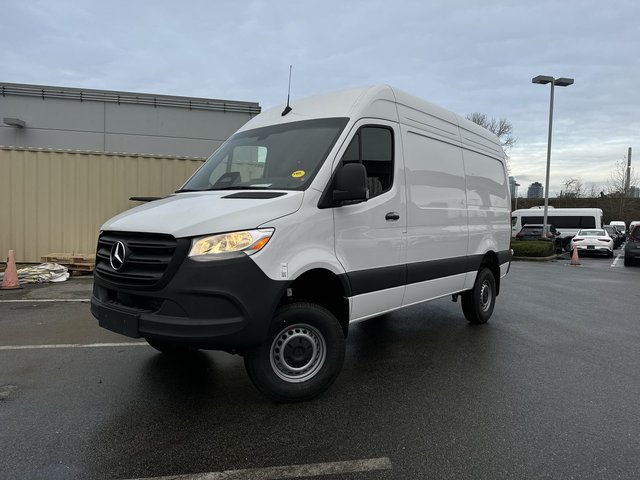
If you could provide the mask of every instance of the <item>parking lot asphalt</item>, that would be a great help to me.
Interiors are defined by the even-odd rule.
[[[0,292],[0,478],[127,479],[185,475],[189,478],[491,479],[518,478],[640,479],[639,341],[640,267],[623,267],[621,258],[582,258],[580,267],[570,266],[568,256],[548,262],[515,262],[503,283],[491,321],[480,327],[466,324],[459,305],[445,298],[351,325],[344,369],[334,386],[317,400],[293,405],[276,405],[260,396],[246,377],[241,358],[218,352],[201,352],[190,357],[172,359],[159,354],[139,340],[122,337],[98,328],[87,307],[92,278],[73,278],[67,283],[29,286],[17,291]]]
[[[24,285],[18,289],[0,290],[0,300],[51,300],[86,300],[90,299],[93,286],[93,277],[90,275],[72,277],[67,281],[63,282],[43,283],[32,283]]]

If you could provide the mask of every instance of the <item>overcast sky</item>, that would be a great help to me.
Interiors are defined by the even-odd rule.
[[[534,180],[544,184],[550,87],[530,83],[535,75],[576,78],[573,87],[556,88],[550,194],[558,193],[565,178],[575,177],[601,191],[617,161],[626,158],[628,147],[634,148],[634,164],[640,161],[640,4],[637,0],[544,0],[350,1],[346,0],[288,1],[139,1],[1,0],[0,81],[238,100],[259,102],[263,109],[285,102],[289,68],[293,64],[292,99],[334,90],[380,83],[387,83],[463,115],[476,111],[512,122],[517,143],[510,153],[511,173],[521,185],[521,195]]]

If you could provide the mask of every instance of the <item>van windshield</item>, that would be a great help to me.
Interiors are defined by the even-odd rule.
[[[180,191],[193,191],[235,189],[305,190],[309,185],[347,123],[349,118],[329,118],[295,122],[265,127],[236,133],[219,148],[185,184]]]

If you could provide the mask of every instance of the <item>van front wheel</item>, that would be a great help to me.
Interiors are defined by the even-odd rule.
[[[487,322],[491,316],[494,308],[496,296],[496,284],[494,276],[492,272],[489,268],[482,268],[478,273],[474,286],[471,290],[467,291],[462,294],[462,307],[465,318],[472,324],[483,324]]]
[[[307,302],[297,302],[280,307],[276,312],[267,341],[245,355],[245,367],[252,382],[264,395],[277,402],[291,402],[309,400],[326,390],[336,379],[342,367],[345,353],[345,340],[343,330],[334,315],[322,306]]]

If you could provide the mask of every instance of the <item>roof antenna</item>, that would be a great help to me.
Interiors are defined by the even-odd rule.
[[[289,104],[290,102],[290,91],[291,83],[292,65],[290,65],[289,80],[288,90],[287,99],[287,104],[282,113],[281,116],[287,115],[290,111],[291,113],[292,109]]]

